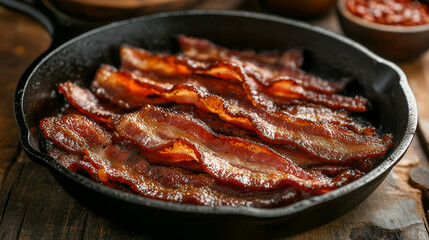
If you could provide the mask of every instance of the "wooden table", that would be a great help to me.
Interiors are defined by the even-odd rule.
[[[148,235],[143,231],[138,232],[130,231],[98,216],[78,203],[61,188],[45,168],[29,160],[21,150],[18,138],[18,132],[13,113],[13,96],[17,82],[24,71],[35,58],[48,48],[51,40],[46,31],[35,21],[19,13],[0,7],[0,83],[1,87],[0,114],[0,221],[0,237],[6,239],[33,239],[36,235],[38,239],[91,239],[95,238],[108,239],[133,239],[137,238],[152,239],[157,237]],[[354,210],[332,222],[313,230],[293,236],[289,239],[429,239],[427,217],[423,208],[421,191],[409,184],[410,171],[414,167],[420,165],[428,167],[429,163],[426,155],[427,144],[417,140],[429,135],[429,120],[429,108],[423,107],[429,100],[429,51],[420,58],[414,61],[400,65],[407,74],[411,86],[415,92],[419,107],[421,138],[416,138],[405,156],[375,192]],[[341,32],[333,12],[324,18],[309,22],[336,32]],[[260,6],[255,1],[244,4],[244,9],[261,10]]]

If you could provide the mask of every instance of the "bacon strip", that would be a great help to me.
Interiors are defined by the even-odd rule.
[[[325,94],[303,89],[300,83],[289,77],[280,79],[281,84],[261,84],[260,76],[256,76],[253,70],[247,70],[242,66],[238,64],[229,62],[205,62],[188,59],[173,55],[159,54],[152,54],[144,50],[130,47],[123,46],[120,51],[122,66],[126,69],[138,69],[147,72],[153,72],[164,75],[175,76],[179,75],[200,74],[241,82],[248,98],[252,101],[255,106],[268,108],[271,105],[267,104],[267,99],[260,94],[264,92],[274,96],[290,98],[296,98],[315,103],[319,103],[332,108],[344,108],[348,110],[361,112],[366,111],[366,107],[368,100],[360,96],[350,97],[334,94]]]
[[[97,72],[94,80],[92,84],[92,88],[94,92],[102,92],[107,95],[102,98],[113,102],[114,103],[127,101],[122,99],[131,99],[129,98],[139,99],[141,96],[134,96],[141,92],[145,95],[149,95],[154,94],[153,90],[143,87],[136,83],[134,79],[122,75],[114,74],[118,71],[114,67],[107,65],[102,65]],[[307,104],[304,106],[297,103],[292,103],[295,105],[284,105],[279,112],[281,112],[292,115],[293,117],[316,122],[325,122],[334,123],[348,128],[360,134],[363,133],[368,135],[373,134],[376,132],[375,128],[368,126],[364,126],[349,118],[349,112],[338,110],[332,110],[321,105]],[[183,84],[196,84],[198,78],[195,79],[183,77],[169,78],[161,78],[153,75],[148,77],[155,79],[157,83],[164,83],[164,88],[171,88],[172,85]],[[239,100],[244,101],[243,97],[245,93],[237,86],[233,84],[219,84],[219,80],[218,83],[207,83],[216,86],[220,86],[216,91],[218,94],[228,92],[236,93],[231,97]],[[170,101],[164,98],[158,102],[166,103]],[[69,101],[77,102],[78,101],[69,99]],[[82,97],[80,94],[76,97]],[[274,103],[266,103],[270,105]],[[169,80],[170,85],[167,84]]]
[[[371,126],[366,126],[362,123],[360,123],[350,117],[350,112],[342,110],[335,110],[322,106],[324,105],[308,104],[304,105],[294,104],[289,104],[281,106],[281,110],[295,117],[300,119],[304,119],[316,122],[327,122],[340,125],[348,128],[354,131],[359,134],[371,135],[376,133],[376,129]]]
[[[111,77],[124,77],[133,79],[143,88],[151,89],[156,94],[177,103],[190,103],[204,110],[218,114],[223,120],[239,125],[247,129],[253,129],[263,140],[278,144],[291,144],[324,161],[331,162],[344,162],[352,160],[376,157],[385,153],[392,143],[392,136],[387,134],[380,138],[374,135],[360,135],[341,126],[324,122],[314,122],[296,118],[286,114],[279,115],[274,113],[269,113],[261,109],[253,107],[250,103],[246,104],[244,100],[234,95],[240,91],[225,91],[229,87],[234,89],[234,85],[217,79],[215,84],[212,79],[187,77],[183,79],[177,78],[161,78],[160,82],[154,78],[136,74],[132,75],[128,72],[119,71]],[[231,96],[221,95],[226,92]],[[110,67],[107,71],[113,70]]]
[[[239,126],[224,121],[214,114],[206,112],[196,108],[192,105],[186,104],[178,104],[169,108],[179,112],[185,112],[192,115],[195,118],[205,123],[216,133],[223,135],[236,137],[262,144],[268,147],[273,151],[283,156],[285,156],[293,162],[306,169],[311,168],[311,169],[331,174],[335,172],[332,169],[336,169],[335,173],[348,170],[352,167],[359,169],[361,171],[365,172],[369,171],[371,166],[373,166],[377,159],[367,159],[356,161],[337,163],[341,165],[328,165],[324,164],[319,160],[310,156],[301,150],[289,145],[279,144],[273,144],[263,140],[254,132],[250,130],[242,128]],[[326,171],[324,166],[329,166],[327,167],[332,170]]]
[[[48,154],[55,159],[62,165],[70,170],[74,172],[83,173],[88,173],[92,178],[96,177],[96,169],[90,163],[82,161],[83,156],[80,154],[73,154],[69,153],[64,150],[54,146],[48,149]]]
[[[70,141],[59,141],[60,147],[72,151],[68,153],[55,148],[49,150],[50,155],[60,160],[70,162],[69,167],[86,171],[92,179],[112,187],[131,190],[143,196],[166,201],[207,205],[247,206],[256,207],[272,207],[281,206],[297,200],[301,196],[299,191],[290,187],[261,192],[237,188],[218,181],[205,174],[198,174],[174,167],[167,167],[149,164],[143,157],[120,146],[111,144],[107,133],[83,116],[75,115],[69,115],[62,118],[46,118],[41,121],[41,128],[49,140],[57,141],[57,135],[67,136]],[[88,134],[98,137],[92,138],[87,138]]]
[[[189,37],[190,36],[180,35],[178,39],[182,52],[189,57],[202,60],[219,60],[223,61],[235,58],[259,64],[267,64],[282,67],[288,67],[297,68],[302,66],[303,62],[303,52],[297,49],[292,49],[282,53],[275,51],[266,51],[258,54],[251,50],[239,51],[227,49],[219,46],[206,39]]]
[[[84,114],[89,115],[95,119],[104,122],[111,122],[113,118],[117,116],[117,112],[114,107],[100,101],[92,92],[87,89],[82,88],[75,84],[69,81],[59,84],[58,87],[59,92],[63,94],[70,104],[75,107]]]
[[[93,81],[92,85],[92,89],[94,93],[98,98],[106,100],[118,106],[123,109],[130,110],[139,108],[147,104],[165,104],[170,102],[165,99],[158,96],[153,95],[152,91],[147,89],[136,87],[133,81],[128,81],[109,77],[109,71],[97,71],[95,78],[98,81]],[[108,68],[107,64],[104,68]]]
[[[306,167],[320,164],[319,160],[315,158],[310,156],[301,150],[289,145],[278,144],[274,144],[267,142],[263,140],[254,132],[250,130],[242,128],[239,126],[226,122],[221,119],[215,114],[206,112],[196,108],[192,105],[186,104],[178,104],[169,108],[179,112],[185,112],[191,115],[195,118],[203,122],[212,129],[215,133],[227,136],[231,136],[255,142],[264,145],[268,147],[275,152],[282,156],[286,156],[290,160],[297,164],[301,167]]]
[[[206,39],[194,38],[181,35],[178,39],[183,53],[187,56],[195,59],[202,60],[230,61],[244,67],[248,74],[258,73],[260,76],[255,76],[261,84],[265,86],[281,84],[286,79],[293,79],[301,82],[304,88],[318,92],[330,94],[344,90],[345,82],[332,82],[307,73],[297,68],[302,64],[303,58],[302,51],[300,55],[296,51],[290,53],[286,52],[283,56],[276,56],[269,58],[265,56],[259,56],[253,52],[249,51],[241,52],[228,49],[219,46]]]
[[[137,144],[143,149],[163,153],[178,152],[191,156],[200,163],[206,172],[217,179],[227,183],[231,183],[243,187],[258,190],[276,189],[286,185],[292,185],[309,192],[318,193],[326,192],[336,188],[360,175],[349,175],[334,182],[318,174],[307,172],[289,160],[273,152],[265,146],[241,139],[214,134],[206,125],[187,114],[151,106],[147,106],[136,112],[123,115],[116,125],[116,131],[123,137]]]

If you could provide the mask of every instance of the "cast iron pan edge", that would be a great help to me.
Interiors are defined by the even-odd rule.
[[[97,193],[119,201],[123,201],[138,206],[157,210],[168,214],[169,212],[199,215],[205,218],[226,216],[241,219],[245,219],[264,223],[282,222],[321,207],[336,199],[349,195],[355,190],[365,188],[366,184],[374,181],[380,182],[370,189],[365,189],[365,193],[359,202],[366,198],[388,174],[391,169],[400,159],[404,155],[412,140],[417,126],[417,108],[415,100],[404,73],[396,65],[377,56],[359,44],[353,41],[322,29],[299,22],[278,17],[263,14],[246,12],[228,11],[193,10],[156,14],[110,24],[85,33],[67,42],[36,60],[24,74],[18,84],[15,96],[15,116],[19,127],[21,143],[31,159],[46,166],[58,178],[66,178],[66,182],[79,185]],[[150,199],[112,189],[99,184],[68,170],[60,165],[57,161],[35,149],[33,146],[39,146],[32,139],[30,131],[26,122],[27,118],[23,108],[24,94],[26,90],[28,81],[36,70],[48,59],[68,45],[86,37],[108,29],[132,23],[150,19],[186,15],[206,15],[210,15],[246,17],[270,21],[297,26],[301,28],[321,34],[351,46],[367,55],[378,63],[394,70],[399,76],[399,84],[404,93],[409,110],[408,121],[403,138],[395,150],[389,154],[388,158],[364,177],[341,188],[320,196],[313,197],[282,208],[270,209],[219,207],[211,207],[173,203]],[[355,207],[357,202],[344,211],[332,214],[333,218],[324,220],[330,220],[341,215]],[[67,190],[67,186],[63,185]]]

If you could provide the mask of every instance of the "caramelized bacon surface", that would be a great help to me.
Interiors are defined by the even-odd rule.
[[[217,179],[244,187],[260,190],[278,188],[287,184],[292,184],[308,191],[319,193],[338,187],[330,181],[320,176],[306,172],[291,161],[274,153],[264,146],[246,140],[214,134],[205,124],[196,120],[187,114],[179,113],[151,106],[147,106],[138,112],[124,115],[116,126],[116,131],[123,137],[138,144],[141,148],[167,154],[177,152],[191,156],[203,166],[204,170]]]
[[[338,125],[327,122],[317,122],[296,118],[287,114],[270,113],[262,109],[253,107],[251,103],[246,103],[245,98],[239,99],[239,89],[232,84],[219,80],[215,83],[210,78],[193,78],[189,77],[181,78],[170,78],[166,77],[156,78],[146,75],[134,74],[124,71],[119,71],[110,75],[112,77],[122,77],[133,78],[142,88],[152,89],[154,93],[167,99],[179,103],[190,103],[200,108],[217,114],[225,121],[237,124],[245,128],[253,130],[262,138],[267,141],[278,144],[292,144],[325,161],[334,162],[339,162],[380,156],[385,153],[391,143],[391,135],[385,135],[381,138],[374,135],[362,135]],[[106,70],[112,71],[112,67]],[[228,88],[222,85],[227,84]],[[225,97],[224,93],[229,93]]]
[[[70,104],[75,107],[80,111],[85,114],[89,115],[94,118],[101,121],[105,122],[109,122],[117,115],[112,107],[107,104],[103,104],[92,92],[86,89],[80,87],[74,83],[68,81],[58,85],[58,91],[63,94]]]
[[[215,132],[222,135],[237,137],[265,145],[275,152],[282,156],[287,156],[287,158],[300,166],[305,168],[317,166],[321,166],[321,161],[309,155],[302,150],[299,149],[290,145],[279,144],[275,144],[265,141],[261,138],[253,131],[239,127],[240,126],[226,122],[221,119],[215,114],[198,109],[195,106],[187,104],[179,104],[171,107],[171,109],[180,112],[185,112],[192,115],[195,118],[205,123]],[[366,166],[365,161],[357,161],[358,169],[364,171],[369,170]],[[341,166],[357,165],[353,161],[347,164],[342,161]],[[364,164],[362,167],[359,165]]]
[[[147,72],[152,72],[163,75],[173,76],[195,74],[200,74],[241,82],[247,96],[253,103],[256,107],[269,107],[268,100],[262,95],[265,93],[274,96],[289,98],[295,98],[315,103],[319,103],[332,108],[344,108],[352,111],[365,112],[368,100],[360,96],[350,97],[330,93],[326,94],[304,89],[301,83],[296,81],[291,77],[283,77],[273,84],[273,82],[260,80],[261,76],[254,74],[258,72],[253,69],[246,69],[248,66],[226,61],[206,62],[188,59],[179,56],[162,54],[152,54],[144,50],[131,47],[123,46],[120,53],[121,55],[122,66],[126,69],[137,69]]]
[[[203,91],[206,90],[210,93],[229,99],[233,99],[237,100],[243,104],[249,104],[245,97],[245,94],[241,87],[236,84],[208,78],[179,76],[177,77],[160,77],[152,74],[143,75],[135,72],[131,75],[122,71],[118,74],[114,67],[106,65],[102,65],[99,69],[92,84],[93,91],[97,93],[102,92],[109,95],[101,98],[111,100],[112,103],[125,102],[123,99],[138,98],[140,97],[131,95],[142,91],[145,95],[159,94],[163,91],[173,89],[176,85],[185,84],[201,87]],[[281,107],[278,112],[291,115],[296,118],[308,120],[316,122],[329,122],[344,126],[358,133],[365,133],[368,135],[375,133],[374,127],[363,126],[349,117],[349,112],[341,110],[333,110],[322,105],[298,103],[290,103],[288,102]],[[180,97],[174,97],[174,99],[164,94],[164,98],[158,97],[155,99],[162,99],[158,102],[167,103],[169,100],[181,103],[186,103],[185,99],[180,101]],[[266,99],[268,105],[274,106],[276,104]],[[140,76],[142,80],[140,83],[135,83]],[[131,89],[116,86],[126,86]],[[159,84],[159,89],[154,87]],[[111,92],[109,89],[115,89]]]
[[[262,85],[271,85],[282,84],[282,81],[292,79],[301,82],[303,87],[317,92],[332,93],[341,91],[345,86],[345,82],[331,82],[305,72],[296,67],[301,67],[303,60],[303,54],[298,50],[287,51],[283,54],[276,55],[272,53],[270,58],[263,54],[259,55],[251,51],[245,51],[241,52],[221,47],[206,39],[188,37],[181,34],[178,39],[182,51],[185,55],[194,59],[204,60],[229,61],[244,67],[247,73],[254,76]]]
[[[290,67],[297,68],[302,66],[304,60],[302,50],[294,49],[281,53],[277,51],[266,51],[258,54],[251,50],[241,51],[232,50],[221,47],[206,39],[189,37],[190,36],[180,35],[178,41],[183,54],[192,58],[203,60],[219,60],[224,61],[229,60],[232,58],[237,58],[241,60],[252,62],[258,64],[267,64],[280,67]]]
[[[136,143],[142,148],[166,156],[179,153],[190,156],[201,164],[205,171],[222,182],[229,183],[250,189],[261,190],[276,189],[286,185],[292,185],[313,193],[322,193],[334,189],[351,180],[360,176],[359,172],[343,177],[334,181],[319,174],[307,172],[288,160],[278,155],[261,145],[240,139],[215,135],[203,124],[191,118],[187,115],[164,110],[158,107],[148,106],[138,112],[124,115],[117,124],[116,129],[121,136]],[[111,136],[97,124],[80,115],[68,115],[62,118],[46,118],[41,121],[41,127],[46,137],[71,153],[76,154],[82,153],[87,157],[105,159],[113,156],[123,162],[137,154],[125,150],[119,145],[113,145]],[[99,171],[98,178],[103,179]]]
[[[154,96],[152,91],[148,89],[141,88],[134,86],[135,82],[128,79],[122,78],[111,78],[110,75],[112,71],[105,71],[110,67],[106,65],[98,70],[95,77],[98,80],[92,82],[92,89],[94,93],[97,97],[108,101],[122,108],[127,110],[136,109],[143,106],[147,104],[165,104],[169,101],[158,96]]]
[[[111,144],[109,135],[94,123],[82,116],[76,115],[68,115],[61,119],[55,118],[49,118],[42,120],[41,125],[46,137],[51,140],[56,141],[57,135],[68,136],[69,141],[60,141],[58,146],[71,151],[67,152],[56,148],[49,149],[49,154],[63,163],[67,163],[67,167],[73,170],[86,171],[91,178],[108,186],[136,192],[143,196],[168,201],[209,205],[249,206],[258,207],[273,207],[286,204],[295,201],[300,195],[299,191],[291,187],[261,192],[238,188],[218,181],[205,174],[194,173],[180,168],[155,165],[149,163],[137,153],[130,151],[121,145]],[[65,128],[50,128],[59,123]],[[87,138],[88,133],[97,138]],[[73,127],[68,129],[65,127]]]

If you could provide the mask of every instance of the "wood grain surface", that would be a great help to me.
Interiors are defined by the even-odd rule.
[[[1,101],[0,116],[1,122],[0,129],[0,239],[156,239],[160,236],[152,234],[143,226],[139,231],[127,229],[97,215],[77,202],[64,191],[45,168],[29,160],[19,147],[18,133],[13,114],[13,96],[17,82],[25,70],[36,57],[48,48],[51,40],[45,30],[37,23],[24,15],[0,7],[0,86]],[[286,239],[429,239],[427,219],[424,208],[421,191],[409,184],[409,175],[414,166],[428,166],[427,145],[423,138],[416,138],[404,157],[387,178],[374,193],[354,210],[326,225],[288,238]],[[422,125],[429,126],[429,108],[425,107],[429,101],[428,97],[429,87],[429,51],[424,56],[412,62],[400,65],[406,73],[418,100],[420,119],[420,129],[425,129]],[[333,12],[325,18],[309,22],[334,31],[340,32]],[[246,9],[258,9],[257,3],[252,2]],[[425,134],[427,130],[421,130]]]

